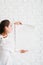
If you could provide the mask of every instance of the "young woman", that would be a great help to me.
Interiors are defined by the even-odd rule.
[[[12,41],[13,37],[12,39],[9,39],[10,34],[9,34],[12,30],[12,25],[9,20],[4,20],[0,22],[0,65],[15,65],[14,60],[15,62],[14,57],[14,45],[15,45]],[[16,25],[23,24],[21,22],[15,22],[14,25]],[[23,53],[27,52],[27,50],[20,50],[21,53]]]

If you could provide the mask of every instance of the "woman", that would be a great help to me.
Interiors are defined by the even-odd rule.
[[[1,21],[1,23],[0,23],[0,65],[15,65],[14,61],[16,61],[14,60],[14,46],[15,44],[11,42],[12,41],[12,39],[9,39],[10,34],[9,33],[12,31],[12,26],[9,20],[3,20],[3,21]],[[16,22],[14,23],[15,26],[16,24],[19,25],[19,24],[23,24],[21,22]],[[27,50],[20,50],[21,53],[24,53],[27,52]],[[9,39],[9,40],[8,39]]]

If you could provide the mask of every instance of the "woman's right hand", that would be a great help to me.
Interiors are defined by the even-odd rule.
[[[20,50],[20,53],[24,53],[28,52],[28,50]]]

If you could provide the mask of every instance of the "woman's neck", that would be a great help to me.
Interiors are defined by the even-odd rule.
[[[3,37],[4,38],[6,38],[8,35],[9,34],[4,32],[1,34]]]

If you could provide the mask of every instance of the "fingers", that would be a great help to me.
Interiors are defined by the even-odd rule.
[[[17,21],[13,24],[18,25],[22,25],[22,23],[23,22]]]

